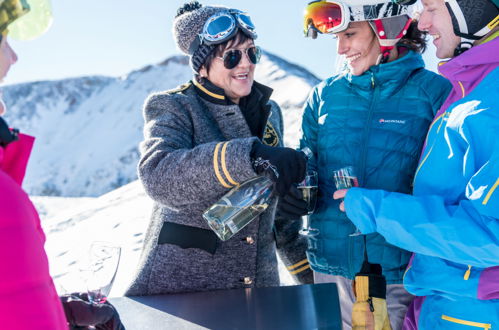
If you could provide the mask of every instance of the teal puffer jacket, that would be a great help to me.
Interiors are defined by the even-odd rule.
[[[345,78],[332,77],[322,82],[313,89],[305,106],[302,125],[303,135],[300,143],[302,148],[308,146],[314,154],[308,167],[319,172],[319,196],[315,213],[311,217],[311,226],[319,230],[321,234],[309,238],[308,257],[313,270],[332,275],[340,275],[351,279],[360,270],[364,252],[364,236],[350,236],[356,228],[339,208],[339,201],[332,199],[335,188],[332,174],[333,170],[350,165],[355,167],[360,187],[408,193],[412,191],[411,185],[426,134],[434,116],[452,88],[446,79],[424,68],[424,63],[420,54],[410,51],[402,57],[394,61],[372,67],[362,75]],[[381,235],[374,233],[366,236],[369,262],[381,264],[388,284],[400,283],[411,253],[388,244]]]

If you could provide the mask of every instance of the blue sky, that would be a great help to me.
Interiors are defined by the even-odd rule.
[[[179,0],[52,0],[54,21],[49,31],[38,39],[31,41],[10,41],[20,59],[5,80],[6,84],[47,79],[56,79],[86,75],[96,75],[119,76],[147,65],[160,62],[173,55],[181,53],[176,49],[171,32],[172,22],[177,9],[186,1]],[[216,0],[209,2],[201,0],[202,4],[219,4],[247,11],[252,17],[259,35],[257,43],[266,50],[305,67],[320,78],[325,78],[333,74],[335,63],[336,43],[331,36],[324,35],[315,40],[303,37],[302,28],[302,13],[308,1],[298,0],[281,1],[271,0]],[[430,48],[429,54],[435,54]]]
[[[52,79],[97,74],[113,76],[119,76],[149,64],[157,63],[179,52],[176,48],[171,33],[172,21],[178,7],[183,4],[185,0],[52,0],[54,21],[49,31],[38,39],[31,41],[20,41],[10,40],[19,57],[18,63],[14,65],[5,81],[8,84],[45,79]],[[320,77],[326,77],[332,72],[334,64],[335,43],[330,36],[315,40],[304,38],[302,32],[302,13],[307,1],[295,0],[285,2],[281,1],[215,0],[213,2],[199,1],[204,4],[220,4],[248,11],[252,17],[259,35],[257,42],[261,47],[290,61],[301,64]]]

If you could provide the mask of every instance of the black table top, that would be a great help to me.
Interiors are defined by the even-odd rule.
[[[121,319],[127,330],[172,329],[322,329],[341,329],[341,319],[337,288],[334,283],[278,287],[225,290],[203,292],[150,296],[110,298],[109,301],[117,308]]]

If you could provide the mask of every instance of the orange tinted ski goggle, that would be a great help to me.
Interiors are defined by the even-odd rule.
[[[304,12],[304,33],[307,37],[312,35],[314,31],[325,34],[333,34],[345,30],[350,22],[350,11],[347,5],[340,2],[320,0],[322,1],[314,1],[309,3]]]

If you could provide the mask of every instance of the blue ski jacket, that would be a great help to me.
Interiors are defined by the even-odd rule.
[[[354,225],[338,207],[338,201],[332,199],[335,188],[331,171],[351,164],[356,170],[360,187],[381,189],[405,193],[412,193],[412,182],[427,131],[435,115],[450,91],[450,84],[442,77],[425,69],[421,55],[409,50],[405,55],[394,61],[372,67],[361,76],[343,77],[332,77],[322,82],[313,89],[305,106],[302,126],[303,134],[300,145],[311,149],[314,155],[310,160],[309,168],[319,171],[319,195],[315,213],[311,217],[311,226],[318,229],[321,234],[309,238],[308,258],[314,271],[351,278],[360,270],[364,252],[364,241],[362,236],[350,236],[355,230]],[[367,251],[370,262],[381,264],[388,284],[401,283],[411,253],[387,243],[381,235],[374,233],[367,236]]]
[[[404,278],[405,288],[414,295],[427,296],[423,303],[418,323],[419,329],[457,329],[458,324],[483,328],[497,328],[499,324],[499,101],[499,56],[499,37],[485,44],[476,46],[441,66],[439,71],[455,85],[448,102],[449,106],[437,117],[432,125],[414,182],[414,196],[386,191],[351,188],[345,198],[345,207],[348,217],[365,233],[379,232],[389,243],[416,252]]]

